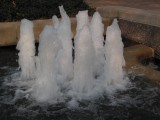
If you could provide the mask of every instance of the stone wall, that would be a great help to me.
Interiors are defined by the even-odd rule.
[[[1,22],[0,25],[0,46],[3,46],[16,45],[18,40],[19,40],[20,28],[20,22]],[[35,20],[33,21],[34,27],[34,33],[36,42],[38,42],[39,38],[39,35],[42,31],[45,25],[50,25],[52,24],[52,20],[51,19],[47,19],[45,20]],[[75,35],[76,31],[76,20],[75,18],[71,18],[71,25],[73,34]],[[111,23],[110,19],[103,19],[103,21],[105,28]]]
[[[138,8],[134,8],[121,6],[115,6],[107,5],[109,6],[104,6],[97,8],[103,18],[108,18],[112,19],[117,18],[119,19],[119,24],[122,31],[122,35],[126,38],[136,42],[139,43],[152,47],[155,51],[155,57],[159,59],[160,59],[160,16],[159,11],[150,10],[146,10]]]
[[[122,35],[126,38],[134,41],[138,43],[139,43],[152,47],[155,51],[155,56],[160,59],[160,27],[152,26],[139,23],[132,22],[120,19],[119,18],[119,23],[122,33]]]

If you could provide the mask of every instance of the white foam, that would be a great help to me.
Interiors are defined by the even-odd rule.
[[[103,68],[105,60],[104,55],[104,49],[103,45],[104,39],[103,34],[104,30],[104,26],[102,22],[102,18],[98,12],[95,12],[92,18],[91,22],[90,27],[92,38],[93,43],[95,50],[95,61],[94,74],[97,76],[101,75],[103,73],[104,69],[104,66]]]
[[[58,27],[57,30],[58,40],[59,38],[62,47],[61,52],[58,56],[57,58],[58,64],[59,73],[58,73],[60,78],[61,77],[60,79],[62,79],[62,82],[66,82],[64,81],[73,79],[73,69],[72,52],[72,39],[73,35],[71,29],[71,23],[70,19],[66,13],[62,5],[61,7],[60,5],[59,10],[60,8],[60,13],[62,18],[61,19]]]
[[[108,27],[106,32],[106,36],[105,53],[106,60],[105,63],[105,73],[104,71],[105,79],[105,87],[111,89],[108,91],[112,91],[112,89],[124,88],[125,83],[126,85],[126,80],[124,80],[124,75],[123,66],[125,66],[125,62],[123,54],[123,47],[124,47],[121,36],[121,31],[118,25],[118,21],[115,18],[111,26]]]
[[[76,92],[77,96],[81,98],[81,97],[86,95],[90,93],[92,91],[94,82],[93,83],[94,78],[93,71],[93,60],[94,56],[93,49],[93,43],[92,43],[90,31],[88,26],[84,26],[79,32],[75,41],[75,53],[74,70],[74,79],[72,84],[73,92]]]
[[[16,49],[20,51],[18,54],[19,58],[18,60],[19,66],[21,69],[21,78],[24,79],[30,79],[35,78],[35,70],[36,72],[35,65],[35,46],[34,39],[35,41],[34,37],[33,28],[33,23],[30,21],[26,19],[22,19],[24,20],[21,20],[20,31],[20,38],[17,45]]]
[[[17,49],[20,50],[19,57],[19,63],[22,70],[23,77],[36,78],[28,84],[22,81],[20,86],[25,86],[25,83],[28,88],[23,92],[16,91],[17,95],[26,94],[26,98],[31,94],[37,101],[47,103],[57,102],[58,101],[66,98],[71,97],[71,101],[67,104],[70,106],[78,106],[77,100],[88,99],[92,99],[98,96],[99,98],[104,92],[109,93],[114,93],[114,91],[120,89],[124,89],[127,82],[123,68],[125,66],[125,62],[123,54],[123,45],[121,36],[121,32],[116,19],[114,21],[112,25],[108,27],[106,34],[106,43],[104,49],[103,45],[104,37],[103,39],[104,26],[102,22],[102,19],[98,12],[95,13],[90,24],[88,17],[88,11],[81,11],[76,15],[77,21],[77,26],[75,40],[75,59],[73,65],[72,46],[72,39],[71,22],[62,5],[59,8],[62,19],[59,21],[57,17],[55,16],[52,17],[53,25],[51,26],[46,25],[40,36],[38,52],[38,56],[34,58],[35,50],[34,44],[33,25],[28,21],[22,19],[21,29],[21,33],[20,40],[17,46]],[[32,74],[29,72],[33,72]],[[29,85],[32,87],[27,86]]]
[[[37,67],[37,73],[33,96],[35,97],[37,101],[43,102],[47,102],[56,101],[60,98],[61,94],[59,88],[57,84],[57,72],[58,74],[57,67],[57,61],[56,56],[58,55],[59,49],[58,39],[56,34],[56,30],[51,26],[45,26],[45,27],[41,34],[40,33],[39,47],[39,51],[36,63]]]
[[[77,24],[76,31],[75,40],[77,35],[79,31],[80,30],[84,27],[84,26],[89,25],[89,19],[88,14],[88,10],[83,10],[85,11],[79,11],[77,15],[76,14]]]
[[[52,18],[53,27],[56,29],[58,28],[59,24],[59,20],[55,14]]]

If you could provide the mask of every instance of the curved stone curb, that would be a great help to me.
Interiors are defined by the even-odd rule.
[[[102,16],[102,17],[106,18],[107,17],[112,18],[116,18],[114,17],[129,21],[139,23],[145,24],[153,26],[160,27],[160,21],[159,23],[160,19],[160,9],[159,11],[151,10],[146,10],[135,8],[120,6],[114,6],[109,5],[105,6],[102,6],[97,8],[97,12],[98,10]]]
[[[144,45],[137,45],[133,46],[125,48],[124,52],[124,56],[126,61],[126,68],[128,72],[131,72],[137,74],[141,74],[145,76],[147,78],[154,81],[160,82],[160,71],[157,71],[153,69],[146,66],[144,66],[139,62],[143,59],[153,57],[154,53],[153,49]]]
[[[1,22],[0,25],[0,46],[3,46],[16,45],[19,38],[20,28],[19,30],[20,26],[20,22]],[[39,39],[39,35],[43,29],[45,25],[50,25],[52,24],[52,20],[51,19],[48,19],[44,20],[33,20],[34,25],[34,29],[35,39],[37,42]],[[73,34],[75,35],[76,31],[76,20],[75,18],[71,18],[71,25]],[[103,19],[103,21],[105,28],[110,24],[110,19]]]
[[[144,44],[151,47],[155,50],[155,57],[159,59],[160,59],[160,19],[160,10],[147,10],[136,8],[120,6],[114,6],[109,5],[105,6],[102,6],[97,8],[102,17],[107,18],[119,18],[119,22],[120,28],[122,32],[123,37],[129,39],[138,43]]]

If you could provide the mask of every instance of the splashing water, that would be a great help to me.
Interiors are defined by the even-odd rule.
[[[61,52],[58,57],[57,60],[58,58],[59,65],[58,63],[59,72],[60,76],[64,83],[66,80],[70,80],[73,79],[73,70],[72,53],[72,39],[73,35],[71,29],[71,24],[70,20],[63,7],[64,6],[60,6],[59,9],[60,9],[60,13],[62,17],[62,18],[57,29],[57,32],[58,38],[61,42],[62,47]]]
[[[34,92],[33,94],[37,100],[41,102],[48,101],[55,101],[60,97],[59,88],[56,81],[57,77],[58,70],[57,67],[57,61],[56,57],[58,54],[59,50],[58,37],[57,39],[55,28],[54,30],[52,26],[45,26],[45,27],[40,36],[39,45],[39,51],[38,56],[36,59],[37,71],[36,80],[34,88]],[[51,52],[52,51],[54,52]]]
[[[80,97],[86,94],[88,94],[92,91],[93,87],[94,80],[93,71],[93,66],[94,62],[93,60],[94,56],[93,49],[93,45],[90,32],[88,26],[84,26],[79,32],[77,36],[77,39],[75,39],[75,53],[74,70],[74,74],[73,87],[73,91],[77,93],[75,94],[79,94],[78,97]]]
[[[104,30],[99,14],[95,13],[91,21],[81,27],[77,32],[77,37],[75,37],[75,60],[71,62],[72,57],[69,50],[73,47],[70,40],[71,36],[70,23],[66,20],[70,18],[63,17],[65,13],[62,9],[63,13],[62,17],[63,20],[59,20],[56,16],[53,16],[53,25],[45,27],[40,36],[38,56],[35,56],[35,51],[33,29],[33,25],[31,21],[26,20],[22,20],[21,25],[20,41],[18,42],[17,49],[20,50],[19,57],[19,64],[21,71],[17,71],[17,64],[14,59],[17,59],[16,52],[14,47],[2,47],[0,51],[1,57],[1,64],[4,67],[0,67],[0,92],[0,119],[51,119],[58,120],[62,119],[68,120],[87,119],[137,119],[154,119],[159,120],[160,116],[160,95],[160,86],[156,84],[152,84],[149,80],[144,79],[142,76],[134,78],[135,76],[130,76],[132,84],[129,84],[122,66],[125,65],[123,54],[123,44],[121,40],[121,34],[116,18],[112,25],[107,28],[107,38],[105,47],[102,45],[103,39],[102,35]],[[72,77],[65,77],[70,76],[68,71],[64,74],[61,72],[60,65],[63,60],[59,60],[62,58],[68,62],[72,63],[73,70]],[[99,62],[104,64],[102,68],[97,66],[98,69],[94,69]],[[98,60],[101,54],[106,57],[100,61]],[[78,23],[81,23],[83,19],[77,19]],[[65,53],[66,54],[71,57],[64,58]],[[100,53],[99,57],[97,59],[97,53]],[[97,74],[99,70],[103,73]],[[103,48],[103,53],[99,48]],[[63,42],[70,45],[64,45]],[[34,72],[33,76],[30,71]],[[70,49],[65,51],[68,47]],[[85,16],[89,16],[86,13]],[[59,37],[60,34],[63,37]],[[63,65],[69,67],[71,66]],[[6,61],[7,59],[11,60]]]
[[[104,49],[103,45],[104,39],[103,34],[104,30],[104,26],[102,22],[102,19],[99,13],[97,12],[95,12],[93,16],[91,21],[90,28],[92,36],[93,46],[94,44],[95,55],[96,53],[95,57],[95,61],[94,74],[97,76],[102,75],[104,70],[104,67],[103,69],[105,59],[104,56]]]
[[[72,100],[68,103],[72,106],[78,106],[77,100],[89,99],[93,98],[97,96],[101,96],[104,92],[111,93],[118,89],[124,89],[128,81],[125,77],[123,66],[125,66],[125,61],[123,55],[123,45],[121,37],[121,32],[119,28],[117,20],[115,19],[112,25],[108,27],[106,34],[106,44],[104,48],[103,44],[104,40],[103,36],[104,28],[100,14],[97,11],[93,16],[91,22],[89,22],[88,11],[81,11],[76,15],[77,21],[77,26],[75,38],[75,58],[73,62],[72,49],[72,39],[73,35],[71,29],[71,22],[62,5],[59,8],[62,19],[60,20],[55,16],[52,17],[53,25],[51,26],[46,26],[40,35],[39,45],[38,52],[38,56],[34,57],[35,52],[34,43],[33,41],[34,37],[27,38],[28,41],[22,39],[26,36],[33,36],[33,23],[27,24],[30,21],[22,21],[21,26],[21,35],[20,40],[17,46],[20,51],[19,59],[23,59],[25,56],[25,61],[19,63],[22,70],[22,76],[27,76],[34,81],[31,87],[31,96],[37,100],[35,101],[51,103],[68,98]],[[30,63],[32,61],[31,66],[28,66],[28,71],[26,70],[24,71],[23,65]],[[32,51],[29,55],[24,50]],[[34,77],[30,77],[31,69]],[[19,44],[23,42],[23,43],[27,43],[29,42],[28,46],[25,44]],[[28,24],[28,28],[23,26]],[[23,31],[27,31],[24,34]]]
[[[105,58],[106,56],[105,65],[105,73],[104,71],[105,79],[105,86],[110,88],[111,89],[124,88],[125,84],[126,84],[126,80],[124,80],[124,75],[123,66],[125,66],[125,62],[123,54],[123,48],[124,46],[122,41],[120,28],[119,28],[117,19],[114,19],[114,20],[111,26],[108,27],[106,32],[106,36],[105,53]]]
[[[89,19],[88,14],[88,10],[84,10],[86,11],[79,11],[77,15],[76,14],[77,24],[76,32],[75,39],[76,39],[78,32],[84,27],[82,26],[89,25]]]
[[[53,26],[53,28],[57,29],[59,25],[59,20],[55,14],[52,18]]]
[[[33,27],[33,23],[31,21],[24,19],[21,21],[20,32],[20,38],[17,45],[16,49],[20,51],[18,55],[19,57],[19,61],[18,59],[19,66],[21,69],[21,79],[30,79],[35,78],[35,71],[36,73],[35,64],[35,51],[34,38]]]

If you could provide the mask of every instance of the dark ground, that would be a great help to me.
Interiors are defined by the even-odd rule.
[[[50,18],[54,15],[60,16],[58,6],[63,5],[64,7],[64,8],[69,16],[75,16],[78,12],[80,10],[89,10],[89,15],[93,15],[92,14],[95,10],[91,8],[82,0],[0,0],[0,22],[9,21],[16,21],[20,20],[24,18],[31,20],[36,19],[46,19]]]

